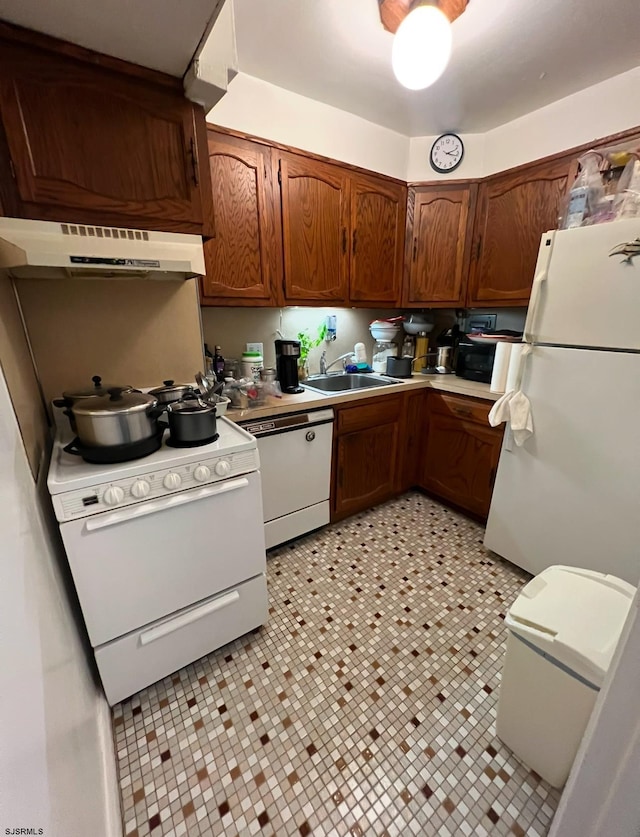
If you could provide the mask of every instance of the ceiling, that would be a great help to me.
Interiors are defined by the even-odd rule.
[[[483,132],[637,65],[640,52],[640,0],[616,0],[615,4],[592,0],[471,0],[465,13],[453,23],[453,57],[443,76],[427,91],[406,91],[395,81],[390,64],[392,36],[381,27],[378,14],[378,0],[234,0],[239,71],[349,112],[409,136],[422,136],[452,130],[468,133]],[[0,0],[0,18],[179,77],[183,75],[222,0],[4,0]]]
[[[68,41],[116,57],[179,77],[183,76],[214,13],[220,4],[218,0],[113,0],[0,0],[0,19]]]
[[[483,132],[637,65],[640,59],[640,1],[618,0],[613,4],[595,0],[471,0],[464,14],[453,23],[453,50],[450,64],[442,77],[427,91],[407,91],[396,82],[390,67],[392,35],[383,29],[378,18],[378,0],[234,0],[239,70],[305,96],[340,108],[409,136],[437,134],[443,131]]]

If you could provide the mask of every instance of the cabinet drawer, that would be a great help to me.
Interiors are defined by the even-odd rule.
[[[337,431],[339,435],[356,431],[382,424],[394,423],[400,415],[401,396],[391,396],[374,402],[347,408],[343,408],[338,411],[337,426]]]
[[[266,622],[268,615],[266,578],[262,574],[218,595],[97,648],[94,654],[108,701],[111,706]]]
[[[431,400],[430,407],[430,411],[436,412],[446,416],[453,416],[468,421],[472,421],[488,427],[488,415],[494,403],[482,401],[460,396],[439,393],[435,394],[430,393],[429,396]]]

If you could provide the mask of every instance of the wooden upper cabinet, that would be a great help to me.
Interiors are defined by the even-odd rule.
[[[474,253],[467,300],[468,306],[527,305],[529,297],[541,235],[546,231],[557,227],[557,221],[572,166],[572,160],[564,159],[541,165],[528,167],[516,173],[493,176],[482,182],[479,189],[473,249]]]
[[[202,304],[265,305],[273,302],[272,284],[274,253],[276,245],[273,229],[273,217],[270,149],[264,145],[208,131],[209,162],[213,191],[215,236],[204,243],[206,275],[202,280]]]
[[[283,152],[279,158],[279,177],[281,184],[281,199],[285,297],[287,302],[345,302],[348,296],[349,248],[349,179],[347,171],[338,166]]]
[[[471,229],[477,189],[476,184],[438,184],[433,186],[417,188],[409,200],[408,220],[412,238],[407,243],[408,274],[403,303],[408,306],[450,307],[464,304],[471,240]]]
[[[204,112],[184,98],[182,91],[172,83],[154,84],[144,77],[122,73],[100,64],[0,38],[0,111],[16,188],[15,209],[22,217],[199,232],[206,231],[210,206],[209,178],[201,178],[199,156],[206,146]],[[208,201],[202,197],[206,189]]]
[[[386,180],[361,175],[351,176],[351,261],[349,285],[349,297],[352,302],[372,304],[394,305],[399,302],[403,267],[406,202],[406,187]]]

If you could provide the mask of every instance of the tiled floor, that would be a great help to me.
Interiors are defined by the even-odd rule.
[[[523,572],[490,557],[481,546],[482,527],[414,492],[271,553],[269,563],[270,623],[257,634],[241,638],[113,709],[126,835],[333,835],[545,835],[559,795],[519,763],[495,737],[493,729],[504,639],[503,614],[527,578]]]

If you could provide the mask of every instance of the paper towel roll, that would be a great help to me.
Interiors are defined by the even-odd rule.
[[[501,342],[497,344],[496,349],[492,374],[490,385],[491,392],[504,393],[506,385],[510,359],[512,344],[508,342]]]
[[[525,343],[515,343],[511,345],[511,349],[508,372],[506,382],[506,392],[516,389],[519,383],[518,380],[522,353],[525,347]]]

